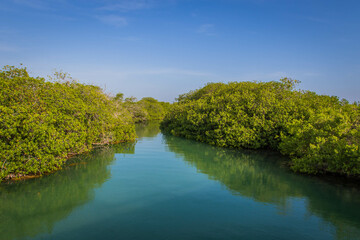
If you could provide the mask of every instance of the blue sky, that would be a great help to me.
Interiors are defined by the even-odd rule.
[[[300,88],[323,94],[334,95],[353,101],[360,101],[360,1],[356,0],[206,0],[102,0],[0,0],[0,65],[18,65],[23,62],[34,76],[47,76],[56,69],[66,71],[81,82],[98,85],[113,93],[122,92],[127,96],[143,97],[151,96],[164,101],[173,101],[179,94],[202,87],[207,82],[249,81],[254,80],[265,81],[278,80],[282,77],[290,77],[301,81]]]

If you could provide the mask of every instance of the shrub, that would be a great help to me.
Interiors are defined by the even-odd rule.
[[[294,90],[296,80],[285,78],[278,82],[253,82],[211,83],[200,89],[179,96],[165,117],[161,125],[162,130],[171,134],[197,140],[222,147],[255,149],[266,148],[277,150],[290,157],[292,170],[307,173],[323,173],[327,172],[351,175],[358,175],[360,171],[360,151],[359,147],[360,135],[360,109],[357,103],[351,104],[344,100],[341,101],[336,97],[318,95],[312,92]]]
[[[135,140],[135,129],[129,112],[118,102],[114,101],[103,92],[99,87],[81,84],[71,80],[67,80],[51,82],[47,81],[43,78],[30,77],[26,69],[7,66],[0,71],[0,168],[0,179],[22,176],[47,173],[61,168],[68,156],[91,150],[93,146]]]

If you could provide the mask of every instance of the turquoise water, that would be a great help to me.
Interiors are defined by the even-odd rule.
[[[337,179],[321,179],[293,174],[282,164],[283,158],[276,153],[226,150],[187,140],[161,134],[156,123],[148,126],[138,126],[137,131],[140,138],[136,144],[123,144],[97,150],[70,160],[69,166],[51,175],[25,181],[0,184],[0,239],[8,240],[17,239],[203,239],[360,239],[360,187],[355,183],[344,182]]]

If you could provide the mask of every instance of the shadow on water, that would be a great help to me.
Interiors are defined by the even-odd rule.
[[[121,144],[97,149],[87,154],[80,155],[69,160],[67,166],[62,170],[45,177],[16,182],[11,182],[0,184],[0,239],[16,239],[34,237],[41,233],[51,233],[55,223],[65,218],[75,209],[82,205],[86,204],[94,198],[94,189],[99,187],[112,176],[107,166],[113,162],[115,153],[133,154],[135,143],[129,144]]]
[[[359,186],[349,186],[342,184],[335,185],[321,179],[298,175],[291,172],[285,167],[282,167],[283,157],[276,153],[261,151],[239,151],[219,148],[196,142],[172,136],[164,136],[165,141],[168,146],[169,151],[173,152],[189,164],[196,167],[198,171],[207,175],[209,179],[218,181],[224,185],[234,195],[239,195],[250,198],[256,201],[266,203],[275,204],[283,214],[287,214],[287,209],[291,207],[291,199],[297,198],[305,201],[306,208],[309,215],[315,215],[321,218],[325,224],[331,223],[336,229],[336,233],[337,239],[360,239],[360,190]]]

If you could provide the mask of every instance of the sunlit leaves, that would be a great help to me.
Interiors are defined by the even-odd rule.
[[[95,145],[111,144],[116,142],[131,141],[135,139],[134,125],[128,111],[118,102],[107,96],[98,86],[84,85],[72,80],[65,80],[69,77],[62,72],[57,75],[59,81],[56,80],[49,82],[42,78],[34,78],[29,76],[25,68],[18,68],[6,66],[0,73],[0,180],[6,177],[14,177],[32,174],[41,174],[53,171],[61,168],[67,156],[90,150]]]
[[[296,80],[285,78],[277,82],[253,82],[211,83],[200,89],[179,96],[178,102],[174,104],[162,123],[162,129],[174,135],[193,139],[222,147],[259,149],[260,148],[269,148],[281,151],[282,153],[291,157],[291,166],[293,170],[308,173],[319,173],[330,172],[351,175],[360,175],[360,108],[357,103],[350,104],[345,100],[340,100],[336,97],[318,95],[312,92],[295,90]]]

